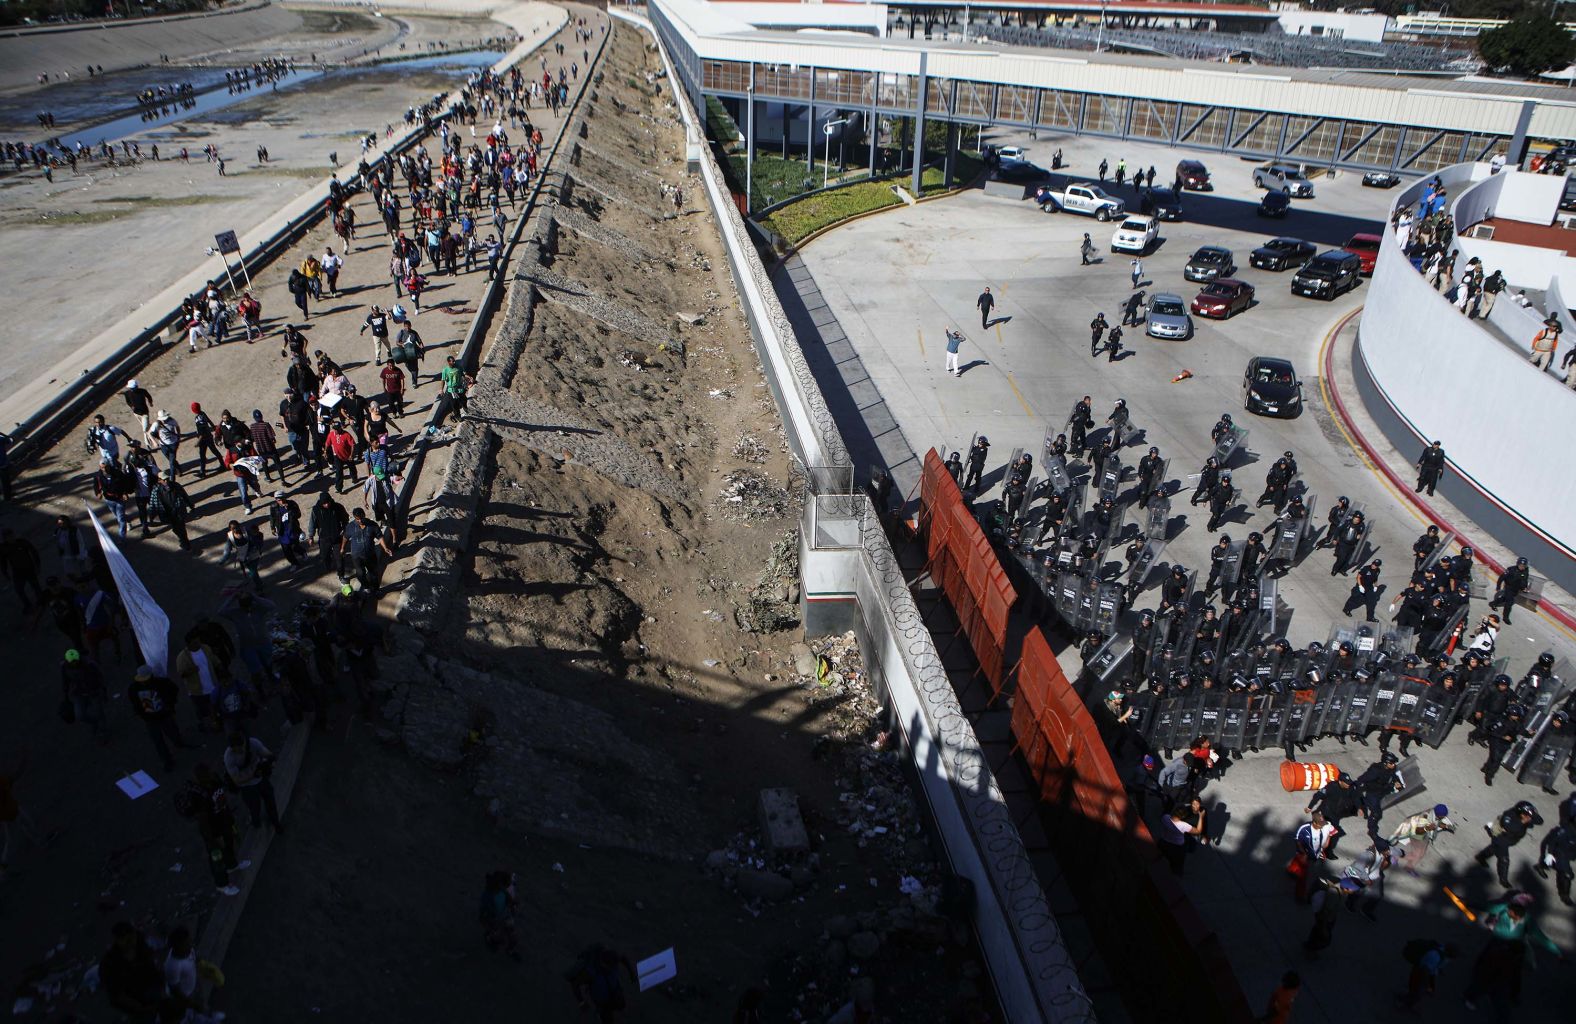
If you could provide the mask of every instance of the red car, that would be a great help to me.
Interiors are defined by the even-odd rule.
[[[1196,315],[1213,318],[1225,319],[1237,312],[1248,309],[1254,302],[1254,287],[1242,281],[1228,278],[1215,281],[1202,289],[1191,303],[1191,310]]]
[[[1361,274],[1366,275],[1372,275],[1382,239],[1379,235],[1368,233],[1360,233],[1352,236],[1350,240],[1343,246],[1344,250],[1358,256],[1361,262]]]

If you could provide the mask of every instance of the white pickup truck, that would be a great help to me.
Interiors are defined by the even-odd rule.
[[[1035,191],[1034,200],[1044,212],[1053,213],[1064,211],[1094,216],[1102,222],[1125,215],[1125,203],[1108,195],[1097,185],[1090,183],[1069,184],[1064,190],[1059,191],[1047,186],[1042,186]]]

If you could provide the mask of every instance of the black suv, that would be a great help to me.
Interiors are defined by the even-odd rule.
[[[1329,250],[1315,257],[1302,267],[1292,279],[1291,290],[1293,294],[1329,300],[1358,286],[1361,279],[1361,260],[1356,254],[1342,250]]]

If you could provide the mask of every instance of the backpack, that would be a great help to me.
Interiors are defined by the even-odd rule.
[[[293,294],[299,294],[305,290],[306,284],[306,279],[299,269],[292,270],[287,283],[287,289]]]
[[[1415,938],[1405,943],[1402,950],[1403,959],[1408,963],[1414,966],[1418,965],[1423,957],[1430,952],[1440,948],[1441,944],[1434,940],[1425,938]]]

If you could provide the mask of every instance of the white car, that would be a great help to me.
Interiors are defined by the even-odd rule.
[[[1022,147],[1014,146],[1002,146],[997,149],[997,154],[1001,161],[1022,160],[1028,159],[1028,151]]]
[[[1159,223],[1154,217],[1146,215],[1129,215],[1114,232],[1110,244],[1111,250],[1141,254],[1147,251],[1158,237]]]

